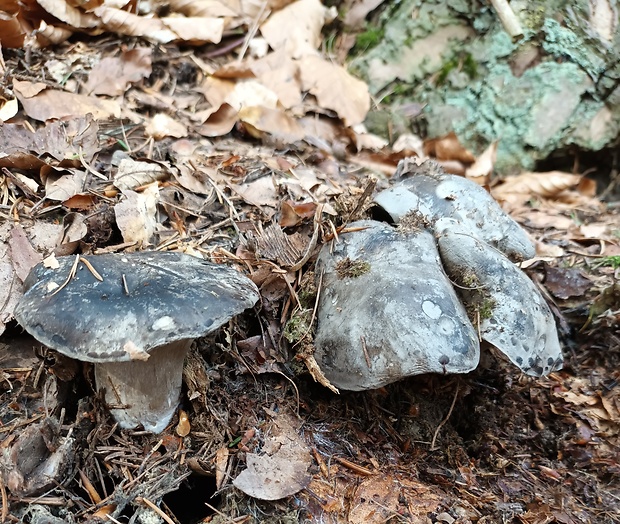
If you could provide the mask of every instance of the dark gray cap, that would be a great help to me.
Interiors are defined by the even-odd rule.
[[[246,309],[253,306],[259,298],[258,290],[253,282],[235,269],[176,252],[143,252],[130,254],[108,254],[83,257],[103,280],[99,281],[86,263],[80,260],[74,277],[63,287],[76,261],[74,256],[59,258],[60,268],[51,270],[40,264],[33,269],[26,280],[24,294],[15,310],[15,317],[22,326],[40,342],[70,357],[88,362],[111,362],[147,359],[150,349],[178,340],[195,338],[209,334]]]

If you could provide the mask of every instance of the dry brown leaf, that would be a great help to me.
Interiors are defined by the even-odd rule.
[[[240,7],[238,2],[224,0],[220,1],[216,0],[171,0],[168,5],[173,13],[180,13],[186,16],[193,17],[207,17],[211,18],[226,17],[234,18],[238,16],[240,12]]]
[[[238,111],[227,103],[221,105],[218,109],[209,116],[206,122],[196,129],[197,132],[203,136],[208,137],[223,136],[230,132],[234,127],[238,118]]]
[[[233,481],[234,486],[250,496],[262,500],[277,500],[297,493],[309,484],[311,477],[307,471],[313,460],[308,447],[298,434],[292,418],[282,414],[274,415],[271,429],[264,432],[266,436],[261,454],[247,453],[246,458],[247,469],[241,472]]]
[[[426,140],[424,144],[424,151],[425,155],[434,157],[438,160],[443,161],[456,160],[456,161],[468,164],[475,162],[475,156],[463,146],[454,132],[450,132],[449,134],[442,137]]]
[[[164,180],[169,177],[169,170],[163,165],[156,162],[136,161],[132,159],[126,158],[119,163],[118,169],[114,177],[114,185],[122,191],[127,190],[132,190],[145,185],[158,181]]]
[[[228,467],[230,451],[228,447],[225,446],[218,449],[216,453],[215,462],[215,470],[216,484],[217,490],[221,488],[225,480]]]
[[[280,49],[250,64],[251,70],[256,76],[258,81],[277,95],[280,104],[287,109],[301,106],[302,100],[301,86],[298,63],[290,58],[286,53],[284,49]]]
[[[392,516],[397,514],[403,498],[409,502],[405,508],[408,514],[407,521],[413,524],[424,524],[428,522],[427,513],[436,512],[446,495],[433,486],[403,479],[397,479],[389,475],[377,475],[364,480],[356,489],[351,502],[347,522],[354,524],[382,524],[390,520]],[[414,513],[409,514],[412,509]]]
[[[222,38],[224,27],[224,20],[220,18],[190,17],[165,17],[160,19],[164,25],[172,30],[178,35],[177,40],[194,45],[201,45],[207,43],[212,43],[216,44],[220,42]],[[143,35],[148,38],[149,34]]]
[[[19,108],[17,99],[15,98],[5,99],[7,98],[0,97],[0,124],[14,117],[17,113]]]
[[[24,282],[31,269],[43,259],[41,255],[31,244],[24,230],[21,225],[17,224],[11,229],[10,236],[10,255],[17,277]]]
[[[268,211],[262,208],[266,206],[272,208],[271,215],[273,215],[278,204],[278,192],[272,176],[264,176],[251,182],[238,185],[234,183],[230,185],[231,189],[240,196],[247,202],[252,205],[262,209],[264,213]]]
[[[159,190],[156,183],[154,183],[145,188],[141,194],[134,191],[128,190],[123,191],[124,199],[119,203],[114,206],[114,210],[117,224],[123,237],[124,242],[134,242],[142,246],[149,245],[156,231],[157,222],[156,218],[157,208],[157,203],[159,199]]]
[[[68,117],[79,117],[91,113],[96,120],[105,119],[111,116],[120,117],[121,111],[120,105],[114,101],[101,99],[84,95],[80,95],[48,88],[46,84],[14,80],[14,90],[27,115],[36,120],[43,121]]]
[[[32,34],[33,29],[31,24],[22,18],[15,9],[6,10],[6,6],[0,5],[0,9],[2,12],[0,19],[0,44],[6,48],[22,48],[28,35]]]
[[[91,71],[85,89],[88,94],[115,96],[122,95],[129,87],[133,83],[139,82],[150,75],[152,70],[151,59],[152,50],[149,48],[134,48],[136,49],[126,50],[119,56],[103,58]]]
[[[45,185],[45,195],[47,199],[57,201],[64,202],[75,195],[83,192],[85,188],[86,176],[86,171],[75,169],[52,169],[46,166],[42,173],[41,177]]]
[[[289,57],[298,58],[311,54],[315,54],[322,40],[321,31],[325,22],[334,18],[335,14],[333,10],[328,9],[318,0],[299,0],[290,4],[286,7],[272,14],[260,29],[264,38],[274,50],[284,48]]]
[[[75,28],[92,28],[97,27],[99,23],[96,17],[77,8],[71,5],[65,0],[36,0],[37,3],[48,13],[70,27]]]
[[[164,113],[158,113],[149,119],[149,120],[145,127],[145,131],[147,135],[152,137],[157,140],[167,137],[181,138],[188,136],[188,131],[186,126]]]
[[[565,190],[577,187],[582,179],[581,176],[559,171],[552,171],[543,173],[533,172],[525,172],[517,176],[505,179],[502,183],[494,188],[492,192],[494,197],[500,200],[509,200],[511,195],[518,194],[530,196],[537,196],[547,198],[552,198],[558,195]]]
[[[102,27],[107,30],[129,36],[136,36],[143,37],[158,43],[167,43],[178,41],[194,44],[209,43],[219,43],[223,34],[224,20],[217,18],[201,18],[197,17],[185,18],[179,17],[149,18],[133,14],[123,10],[110,7],[103,5],[93,10],[94,14],[100,18]]]
[[[302,89],[314,95],[321,107],[335,111],[348,127],[363,122],[370,107],[370,98],[367,84],[349,74],[343,67],[328,61],[318,56],[306,56],[299,60],[302,85]]]
[[[489,145],[485,151],[480,155],[470,167],[466,169],[465,176],[482,186],[486,186],[490,182],[491,174],[493,173],[496,156],[498,142],[496,141]]]
[[[255,106],[251,107],[243,107],[238,114],[239,118],[245,125],[249,133],[256,138],[263,138],[264,134],[268,134],[273,138],[284,143],[292,143],[303,139],[305,135],[304,131],[297,121],[280,110],[267,108],[262,106]]]

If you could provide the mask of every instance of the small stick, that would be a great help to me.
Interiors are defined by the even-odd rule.
[[[8,503],[8,499],[5,484],[0,477],[0,488],[2,504],[2,512],[0,517],[2,523],[6,522],[8,515],[9,507]]]
[[[53,296],[65,288],[75,275],[76,273],[78,264],[80,259],[80,255],[76,255],[76,257],[68,276],[64,283],[51,294],[50,297]]]
[[[507,0],[491,0],[491,2],[496,11],[505,30],[513,38],[515,38],[523,35],[523,33],[519,20],[512,9]]]
[[[371,363],[369,355],[367,349],[364,336],[360,336],[360,337],[362,348],[367,365],[367,366],[370,370],[371,367]]]
[[[366,476],[372,476],[373,472],[367,468],[360,465],[354,463],[346,459],[337,457],[332,457],[339,463],[349,469],[361,475]]]
[[[436,429],[432,439],[431,444],[430,450],[433,451],[436,449],[435,446],[436,440],[438,436],[440,430],[445,424],[449,419],[453,411],[458,396],[459,388],[459,384],[457,383],[455,394],[451,405],[447,415],[439,424]]]
[[[103,281],[103,277],[99,274],[89,261],[84,257],[80,257],[79,259],[89,270],[97,280],[102,281]]]

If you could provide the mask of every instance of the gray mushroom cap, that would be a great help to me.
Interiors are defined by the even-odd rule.
[[[142,252],[130,254],[108,254],[84,257],[104,280],[99,281],[84,262],[79,263],[74,277],[63,287],[76,260],[74,256],[58,258],[60,267],[56,269],[47,268],[40,264],[32,270],[25,283],[25,292],[15,311],[15,317],[22,326],[40,342],[72,358],[95,363],[146,360],[151,349],[179,340],[204,336],[214,331],[236,315],[255,304],[259,297],[258,290],[252,281],[232,268],[175,252]]]
[[[398,224],[407,216],[419,220],[421,228],[429,229],[436,234],[450,227],[454,223],[458,223],[461,229],[495,247],[514,260],[531,259],[535,254],[535,248],[525,232],[499,205],[486,190],[474,182],[463,177],[444,173],[440,166],[435,162],[428,160],[418,166],[413,159],[404,159],[399,164],[395,178],[401,177],[400,181],[377,195],[374,200],[389,215],[393,222]]]
[[[425,373],[465,373],[475,369],[479,361],[480,351],[477,335],[449,280],[442,269],[434,237],[426,231],[401,231],[383,223],[368,220],[352,223],[349,227],[362,229],[340,235],[338,243],[324,245],[317,260],[317,275],[322,275],[322,287],[317,315],[318,323],[315,341],[315,358],[325,376],[335,387],[350,390],[363,390],[377,388],[409,376]]]

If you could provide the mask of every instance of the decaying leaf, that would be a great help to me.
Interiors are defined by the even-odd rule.
[[[316,55],[308,55],[300,59],[300,70],[303,90],[308,91],[316,97],[320,106],[335,111],[343,120],[348,127],[361,123],[364,119],[370,107],[370,98],[367,85],[362,81],[352,76],[342,67],[326,60]]]
[[[117,224],[123,237],[124,242],[129,242],[144,246],[150,244],[155,233],[157,224],[156,214],[157,210],[157,203],[159,199],[159,192],[157,184],[151,184],[140,193],[128,189],[123,191],[124,199],[119,203],[114,206],[114,210]]]
[[[87,96],[49,88],[46,84],[14,80],[14,87],[15,93],[27,115],[36,120],[43,121],[68,117],[78,117],[90,113],[97,119],[103,119],[113,116],[118,118],[122,112],[120,106],[116,101]]]
[[[88,94],[115,96],[123,94],[128,88],[133,83],[139,82],[150,75],[152,70],[151,61],[151,56],[152,52],[150,48],[136,48],[122,52],[120,56],[108,57],[103,58],[91,71],[85,89]]]
[[[261,500],[277,500],[294,494],[303,489],[310,481],[311,477],[308,473],[308,469],[311,463],[311,455],[308,447],[298,434],[294,420],[286,415],[277,415],[273,413],[274,418],[265,433],[264,443],[260,453],[250,453],[246,454],[247,468],[238,475],[233,481],[233,485],[248,495]]]

